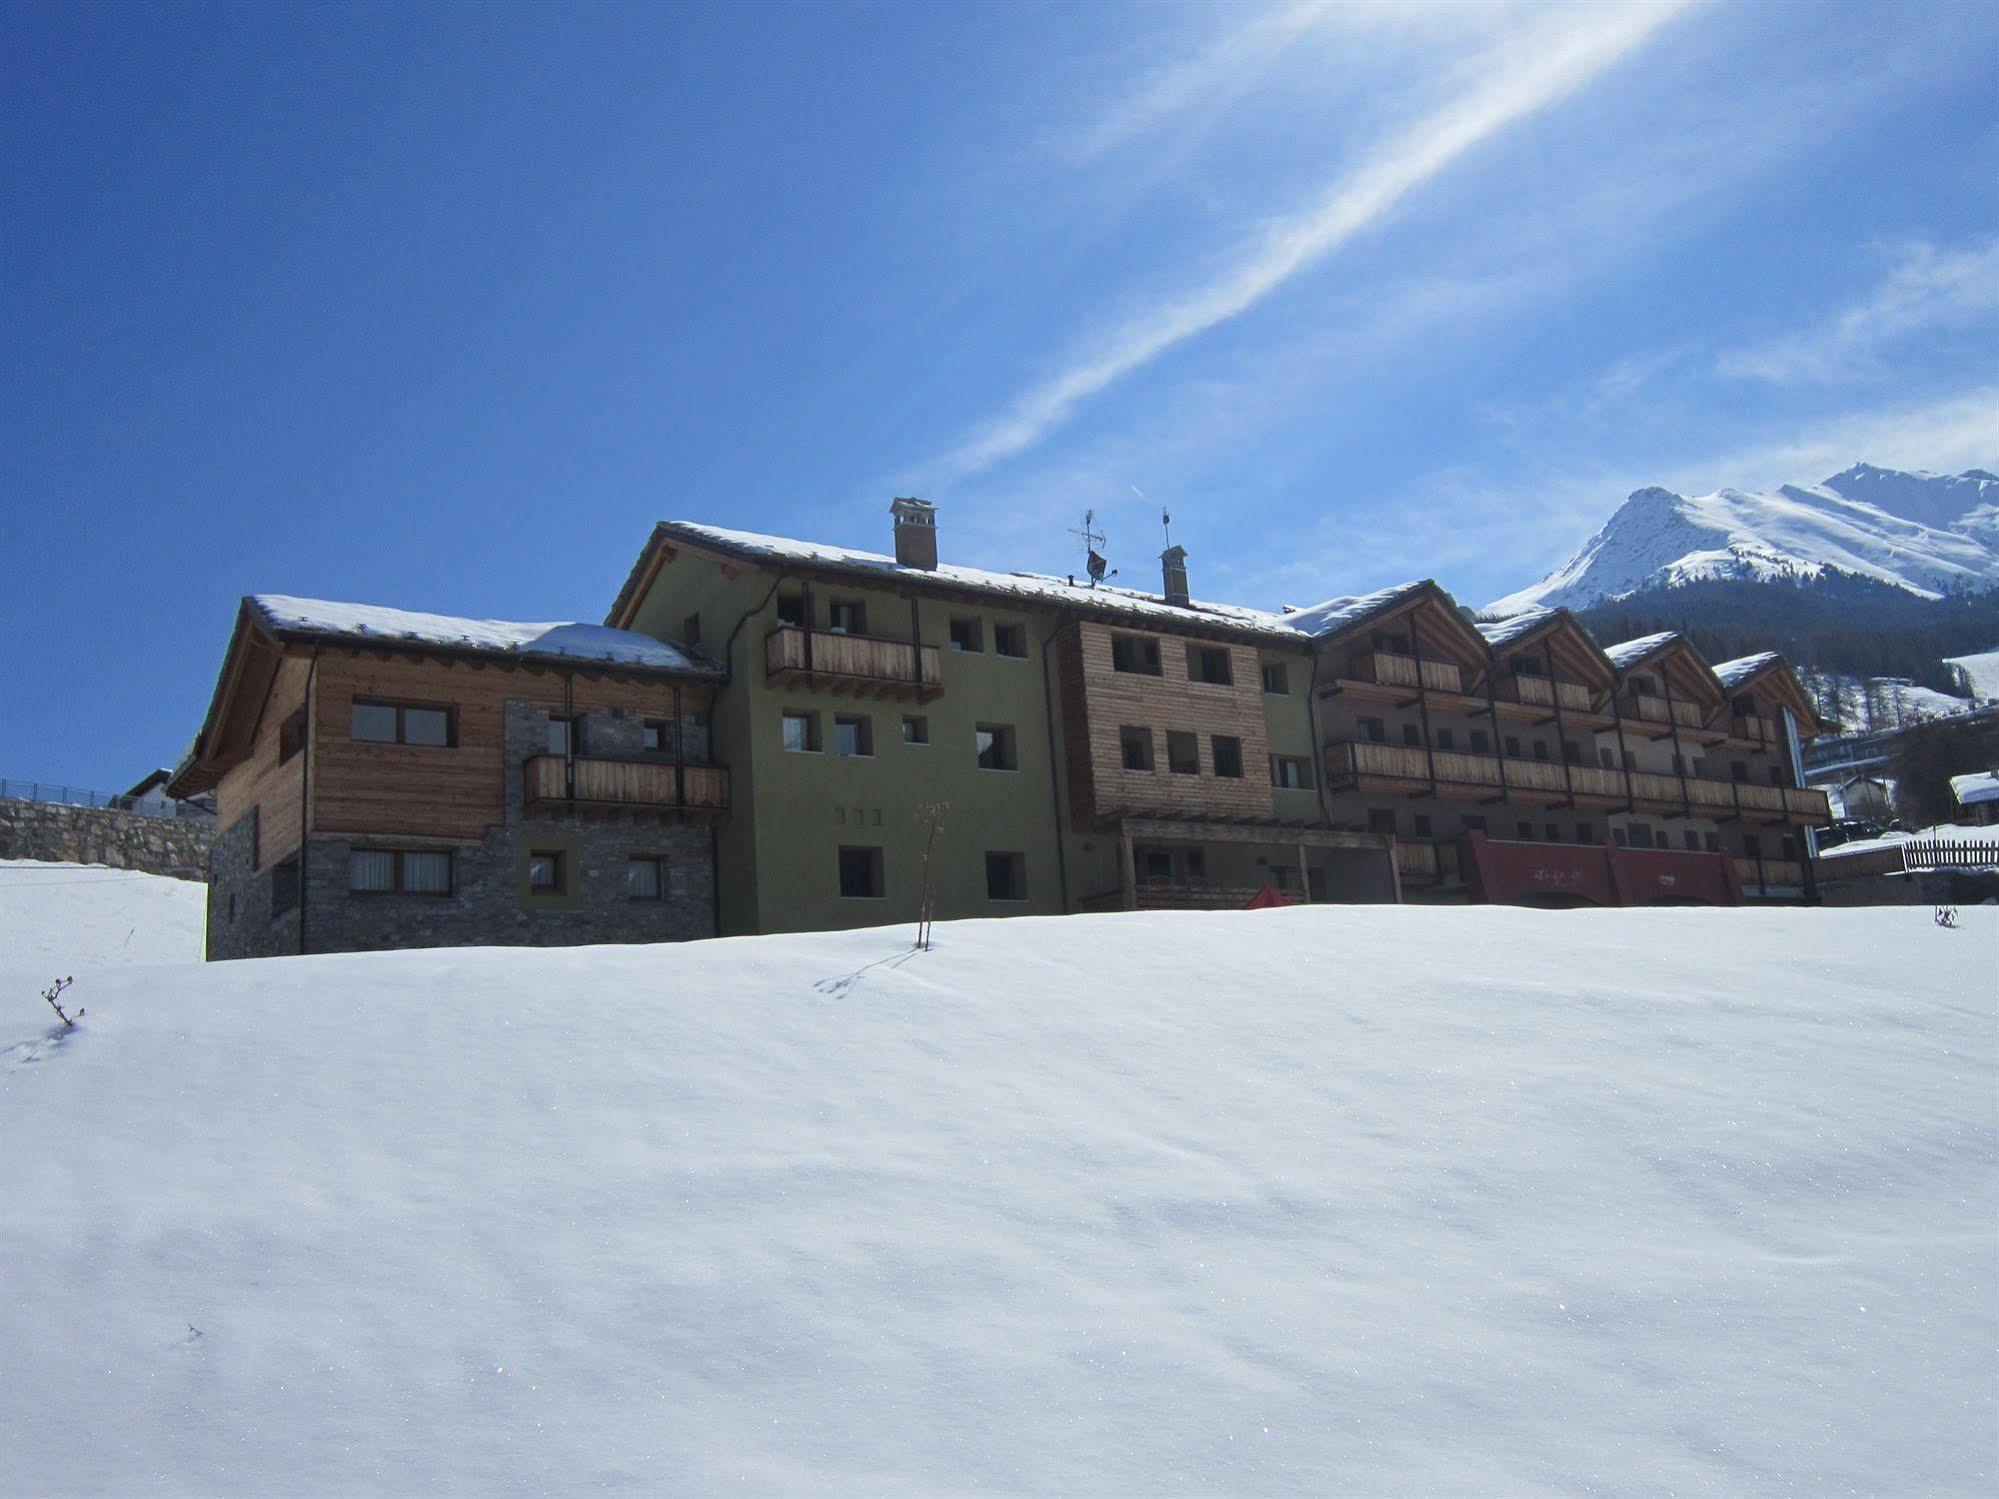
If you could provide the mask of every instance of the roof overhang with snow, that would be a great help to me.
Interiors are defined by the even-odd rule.
[[[1617,667],[1620,683],[1640,672],[1658,673],[1669,688],[1686,699],[1703,705],[1712,713],[1724,703],[1728,695],[1709,664],[1684,636],[1673,630],[1605,647],[1605,655]]]
[[[1508,657],[1546,648],[1556,665],[1571,673],[1576,680],[1606,692],[1614,690],[1618,682],[1617,668],[1597,642],[1566,607],[1549,610],[1533,610],[1499,621],[1479,624],[1478,631],[1490,646],[1496,661],[1503,663]]]
[[[1813,703],[1785,658],[1778,652],[1765,652],[1719,664],[1713,668],[1715,677],[1730,696],[1759,695],[1790,711],[1805,737],[1815,737],[1833,727],[1820,718]]]

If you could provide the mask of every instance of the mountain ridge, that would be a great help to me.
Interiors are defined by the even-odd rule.
[[[1598,531],[1561,564],[1536,583],[1489,603],[1484,613],[1502,617],[1539,607],[1583,608],[1702,579],[1799,580],[1842,574],[1875,580],[1929,598],[1999,586],[1999,478],[1980,468],[1953,475],[1890,469],[1860,462],[1814,486],[1783,485],[1767,493],[1727,487],[1692,497],[1655,485],[1634,490]]]

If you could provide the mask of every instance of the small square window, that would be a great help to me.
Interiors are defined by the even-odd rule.
[[[1413,825],[1413,835],[1418,838],[1429,838],[1432,834],[1432,824],[1430,816],[1426,814],[1414,814],[1412,819]]]
[[[1402,741],[1405,746],[1414,747],[1421,747],[1423,742],[1419,726],[1414,724],[1404,724],[1402,728]]]
[[[1151,772],[1154,768],[1154,754],[1152,730],[1141,726],[1124,726],[1119,729],[1121,753],[1123,768],[1128,771]]]
[[[1548,742],[1544,740],[1538,739],[1533,742],[1533,758],[1537,761],[1546,762],[1550,757],[1550,752]]]
[[[1022,853],[999,853],[989,852],[985,855],[987,891],[988,899],[996,901],[1024,902],[1028,897],[1025,875],[1025,859]]]
[[[974,617],[953,617],[949,623],[949,648],[955,652],[978,653],[983,651],[983,635],[981,621]]]
[[[1616,760],[1614,751],[1606,746],[1599,746],[1599,755],[1601,766],[1606,769],[1616,769]]]
[[[1438,728],[1435,732],[1435,747],[1440,750],[1449,751],[1453,749],[1454,745],[1453,731],[1448,728]]]
[[[349,890],[358,893],[386,893],[396,890],[396,856],[393,851],[366,849],[355,849],[349,855]]]
[[[280,730],[280,761],[289,761],[304,747],[307,718],[306,709],[302,707],[286,718]]]
[[[1683,846],[1688,851],[1699,851],[1701,846],[1700,834],[1697,830],[1689,829],[1683,831]]]
[[[1310,789],[1312,783],[1311,779],[1310,762],[1303,757],[1271,756],[1272,785],[1284,789]]]
[[[561,851],[534,850],[530,852],[528,863],[528,888],[534,894],[561,894],[566,892],[566,858]]]
[[[806,600],[802,594],[779,595],[776,606],[777,619],[781,625],[803,628],[807,625]]]
[[[450,713],[443,708],[407,707],[402,710],[402,743],[434,747],[447,747],[450,743]]]
[[[835,755],[843,757],[870,757],[873,753],[871,718],[865,716],[841,716],[834,717]]]
[[[1211,746],[1215,776],[1240,780],[1244,775],[1240,741],[1237,737],[1216,735],[1211,737]]]
[[[1018,624],[996,625],[993,633],[995,654],[1010,658],[1024,658],[1028,655],[1025,626]]]
[[[401,887],[406,893],[440,895],[449,894],[452,886],[452,863],[450,853],[441,851],[406,851],[400,855],[401,867]]]
[[[352,704],[350,723],[351,738],[358,741],[395,743],[398,738],[398,711],[393,705],[358,702]]]
[[[1199,773],[1197,737],[1193,732],[1169,730],[1166,736],[1167,740],[1169,771],[1178,774],[1195,775]]]
[[[547,750],[549,754],[566,756],[574,752],[580,752],[580,737],[577,722],[572,719],[551,715],[547,728]]]
[[[832,633],[866,634],[866,616],[864,603],[858,600],[836,599],[831,602],[829,610],[829,628]]]
[[[1161,661],[1158,640],[1149,637],[1115,634],[1111,638],[1113,669],[1121,673],[1161,676]]]
[[[839,893],[843,899],[878,899],[884,896],[883,855],[880,847],[841,847],[838,852]]]
[[[1547,823],[1544,828],[1544,833],[1548,842],[1561,842],[1559,827],[1553,823]]]
[[[1589,844],[1597,841],[1595,835],[1593,823],[1587,822],[1578,822],[1576,836],[1578,843]]]
[[[1520,757],[1521,745],[1519,739],[1514,736],[1507,736],[1504,741],[1504,752],[1506,757],[1515,758]]]
[[[1522,821],[1517,824],[1517,837],[1524,841],[1531,841],[1534,836],[1533,828],[1530,822]]]
[[[1226,686],[1233,682],[1231,657],[1228,649],[1189,645],[1186,650],[1189,681]]]
[[[1364,717],[1357,720],[1363,737],[1367,742],[1380,743],[1386,742],[1385,721],[1379,718]]]
[[[1393,835],[1397,830],[1395,813],[1391,810],[1373,809],[1368,812],[1368,829],[1371,833]]]
[[[631,899],[653,901],[664,899],[667,888],[664,860],[656,856],[633,856],[628,861],[628,894]]]
[[[927,746],[930,741],[926,715],[905,715],[902,720],[902,742],[907,745]]]
[[[1480,754],[1489,754],[1491,746],[1491,741],[1487,731],[1480,729],[1472,729],[1469,734],[1470,748],[1473,753]]]
[[[818,717],[816,713],[785,712],[782,719],[783,747],[787,752],[810,753],[819,751]]]
[[[1289,695],[1288,676],[1288,669],[1285,663],[1264,663],[1261,668],[1263,690],[1266,694],[1277,695]]]
[[[1005,725],[978,725],[975,729],[977,764],[981,769],[1011,771],[1018,769],[1014,729]]]

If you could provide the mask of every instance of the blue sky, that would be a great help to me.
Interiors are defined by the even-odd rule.
[[[600,618],[654,518],[677,517],[884,548],[893,493],[937,501],[949,560],[1061,572],[1076,565],[1067,528],[1094,506],[1125,581],[1152,585],[1165,504],[1201,595],[1274,606],[1431,574],[1473,604],[1531,582],[1641,483],[1695,490],[1822,478],[1853,460],[1947,469],[1999,465],[1999,8],[1967,5],[769,5],[722,6],[7,7],[0,21],[8,212],[0,262],[6,341],[0,774],[117,788],[182,748],[203,710],[239,594],[268,590],[512,618]]]

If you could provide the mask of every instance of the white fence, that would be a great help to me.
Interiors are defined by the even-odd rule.
[[[187,821],[213,821],[213,810],[192,803],[177,801],[158,793],[137,797],[41,782],[0,778],[0,799],[16,800],[121,811],[136,815]]]

